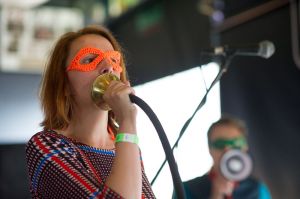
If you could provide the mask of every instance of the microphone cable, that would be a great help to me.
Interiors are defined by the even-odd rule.
[[[145,102],[140,98],[134,95],[130,94],[129,97],[131,101],[132,102],[138,105],[146,114],[152,122],[157,132],[160,139],[165,152],[166,157],[165,161],[168,160],[169,165],[172,176],[174,187],[176,194],[179,199],[186,199],[185,194],[183,186],[182,181],[179,174],[177,165],[173,154],[173,150],[172,150],[169,142],[164,130],[159,120],[148,104]]]

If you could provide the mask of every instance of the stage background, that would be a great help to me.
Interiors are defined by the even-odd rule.
[[[276,47],[276,52],[269,60],[257,57],[236,57],[231,63],[228,71],[221,80],[221,107],[223,113],[229,113],[242,118],[247,122],[249,129],[249,136],[251,151],[255,161],[255,175],[259,176],[269,187],[274,199],[280,199],[284,198],[295,199],[299,198],[300,192],[298,188],[300,179],[300,158],[299,154],[300,126],[300,70],[292,60],[289,4],[284,2],[281,6],[245,22],[219,32],[219,44],[233,44],[257,43],[263,40],[272,40]],[[117,19],[109,21],[108,25],[120,41],[126,50],[128,64],[130,76],[134,85],[138,85],[152,80],[200,65],[204,62],[200,57],[200,51],[211,44],[210,20],[196,9],[198,1],[194,0],[180,1],[154,1],[146,2]],[[0,98],[1,126],[3,126],[6,117],[16,117],[10,127],[24,125],[25,117],[35,117],[40,114],[36,96],[41,75],[15,74],[0,72]],[[26,175],[24,151],[24,143],[9,143],[0,145],[0,176],[1,180],[0,193],[0,198],[29,198],[28,183]],[[225,4],[225,17],[229,18],[271,1],[243,1],[243,4],[227,0]],[[16,105],[21,108],[12,113],[3,112],[8,104],[12,106]],[[148,12],[151,20],[144,22],[143,18]],[[9,133],[9,129],[1,129],[1,134]],[[24,109],[28,106],[34,106],[31,110]],[[24,114],[24,110],[26,114],[22,118],[18,116]]]

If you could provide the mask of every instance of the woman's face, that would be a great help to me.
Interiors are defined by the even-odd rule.
[[[91,97],[91,89],[93,82],[96,78],[98,76],[105,73],[112,73],[119,77],[120,77],[120,71],[113,69],[115,68],[110,60],[106,56],[98,62],[96,59],[101,55],[106,55],[109,51],[113,51],[114,49],[111,43],[105,38],[99,35],[93,34],[89,34],[82,36],[73,41],[70,47],[66,65],[67,69],[67,74],[70,84],[70,91],[75,100],[78,105],[88,105],[93,104]],[[77,61],[77,69],[69,67],[74,65],[74,57],[80,58]],[[85,66],[91,65],[94,60],[94,67],[85,68]],[[101,54],[96,54],[91,51],[95,51]]]

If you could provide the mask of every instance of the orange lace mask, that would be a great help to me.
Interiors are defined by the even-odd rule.
[[[112,66],[114,71],[121,73],[122,72],[122,68],[120,65],[121,60],[121,56],[119,52],[117,51],[108,51],[104,52],[101,50],[96,48],[90,47],[85,47],[87,48],[82,48],[75,56],[68,67],[67,67],[66,71],[75,70],[84,72],[88,72],[96,69],[98,64],[105,59]]]

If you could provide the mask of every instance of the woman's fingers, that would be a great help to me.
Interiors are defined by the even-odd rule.
[[[124,113],[122,115],[129,111],[129,112],[132,111],[132,104],[129,97],[129,94],[133,94],[134,92],[133,88],[121,82],[116,81],[112,81],[105,92],[103,98],[106,103],[111,107],[113,111],[117,114],[117,112],[122,113],[120,112]]]
[[[119,97],[124,96],[128,97],[124,94],[130,95],[128,94],[133,94],[135,93],[134,89],[127,84],[122,83],[124,82],[112,81],[108,87],[106,91],[107,95],[109,95],[111,97]]]

